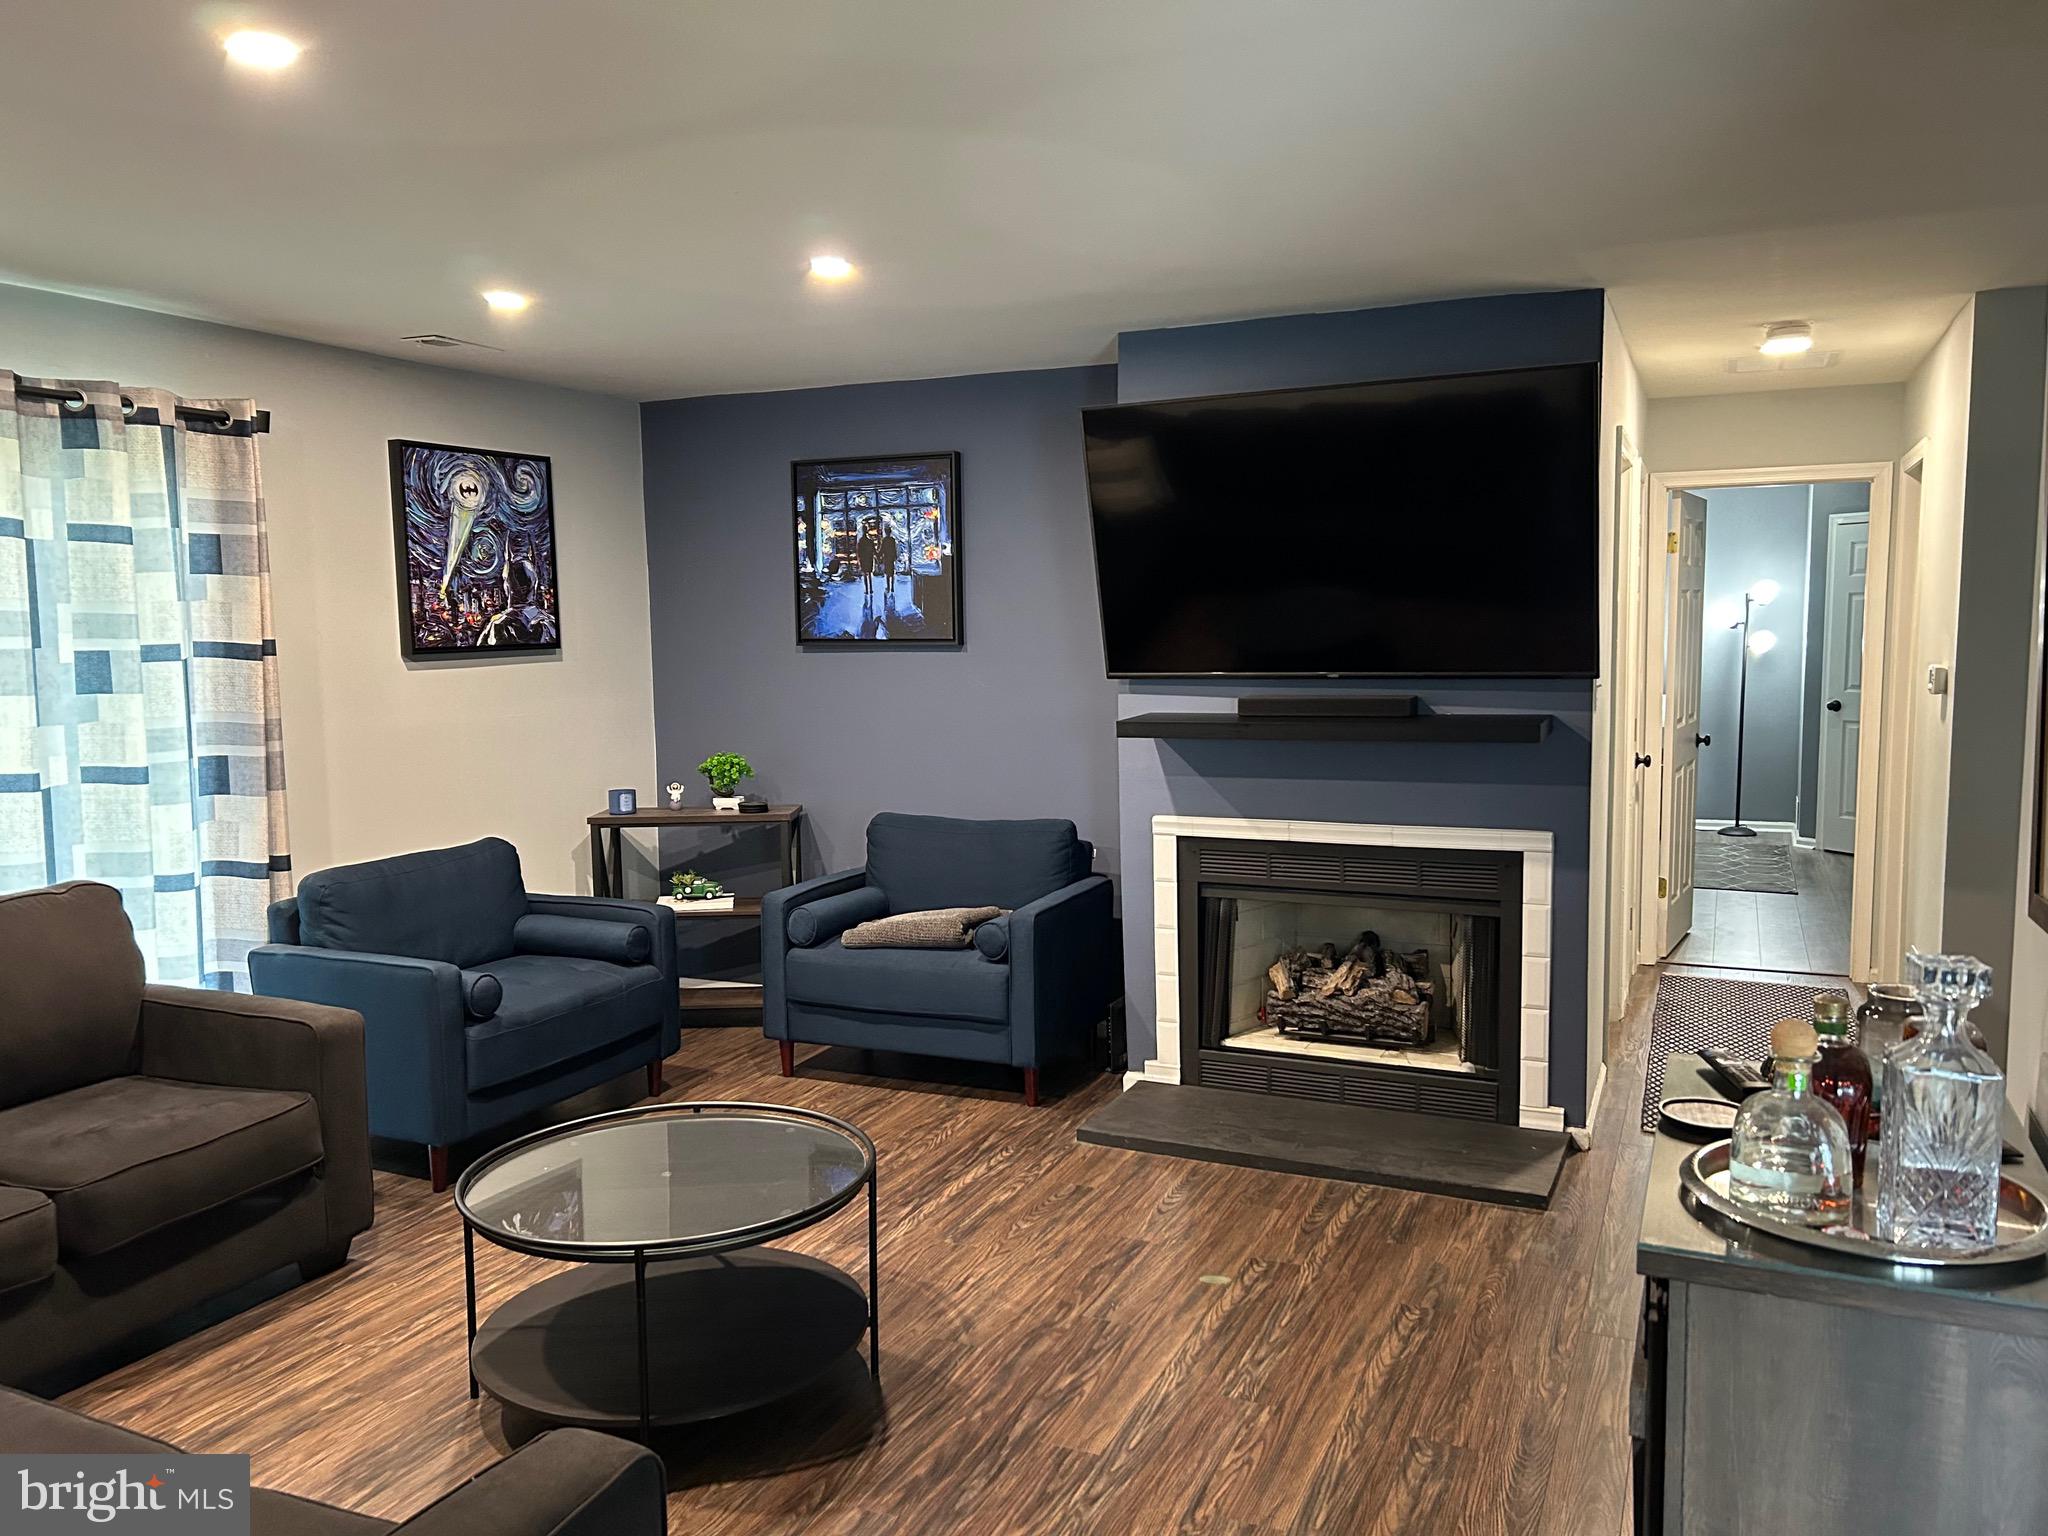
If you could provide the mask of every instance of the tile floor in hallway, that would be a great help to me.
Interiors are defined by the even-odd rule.
[[[1667,958],[1674,963],[1831,974],[1848,972],[1852,859],[1847,855],[1794,847],[1791,852],[1797,894],[1695,890],[1693,927]]]

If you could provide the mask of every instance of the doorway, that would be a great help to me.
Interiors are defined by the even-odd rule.
[[[1658,806],[1658,835],[1642,844],[1656,886],[1644,880],[1641,960],[1868,978],[1875,937],[1877,787],[1883,738],[1873,718],[1883,666],[1883,547],[1889,521],[1893,465],[1861,464],[1656,475],[1646,513],[1650,539],[1662,534],[1663,568],[1644,572],[1655,624],[1645,640],[1646,665],[1663,733],[1654,770],[1646,764],[1644,795]]]

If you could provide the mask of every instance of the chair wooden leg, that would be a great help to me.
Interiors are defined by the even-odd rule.
[[[792,1077],[795,1071],[794,1052],[794,1042],[789,1040],[778,1041],[779,1049],[781,1076]]]
[[[1038,1070],[1034,1067],[1024,1067],[1024,1102],[1027,1107],[1036,1107],[1040,1104]]]
[[[437,1194],[447,1191],[449,1185],[449,1161],[448,1148],[444,1146],[428,1146],[429,1169],[432,1191]]]
[[[647,1072],[648,1095],[657,1096],[664,1092],[663,1065],[659,1060],[649,1064]]]

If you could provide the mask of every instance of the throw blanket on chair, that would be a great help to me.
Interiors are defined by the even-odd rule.
[[[860,923],[843,933],[841,943],[849,948],[880,947],[963,949],[972,946],[974,928],[1003,914],[1003,909],[992,906],[937,909],[900,914]]]

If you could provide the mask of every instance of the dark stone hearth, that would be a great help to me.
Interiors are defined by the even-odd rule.
[[[1132,1150],[1311,1176],[1367,1183],[1534,1209],[1547,1208],[1570,1141],[1564,1134],[1485,1122],[1305,1101],[1219,1089],[1140,1082],[1086,1121],[1077,1133],[1080,1141]]]

